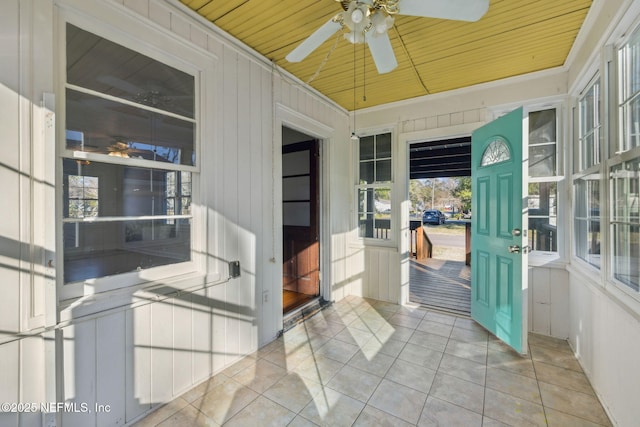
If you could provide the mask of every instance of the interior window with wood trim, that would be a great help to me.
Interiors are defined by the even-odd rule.
[[[64,109],[65,131],[60,151],[61,185],[61,220],[64,284],[93,283],[97,279],[124,274],[144,279],[144,272],[166,266],[173,267],[192,261],[192,176],[196,170],[196,76],[67,22],[66,27],[66,79],[64,83]]]
[[[392,136],[390,132],[374,135],[361,137],[359,141],[359,175],[357,188],[358,206],[358,236],[364,239],[391,240],[393,236],[391,224],[392,210],[391,196],[392,178]]]

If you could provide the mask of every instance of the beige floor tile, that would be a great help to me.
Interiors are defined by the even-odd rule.
[[[383,301],[377,301],[373,303],[373,307],[377,310],[383,310],[392,312],[396,312],[400,310],[400,305]]]
[[[457,317],[450,315],[433,311],[428,311],[424,317],[425,320],[432,321],[451,326],[455,324]]]
[[[481,385],[485,384],[486,373],[487,369],[485,364],[475,362],[468,359],[462,358],[445,353],[443,356],[439,366],[438,371]]]
[[[602,425],[571,415],[549,408],[545,408],[546,415],[549,427],[601,427]]]
[[[240,359],[222,371],[222,374],[228,377],[232,377],[239,372],[252,365],[259,359],[251,357],[245,357]]]
[[[487,388],[485,399],[484,415],[492,419],[514,426],[546,426],[546,421],[543,406],[494,390]]]
[[[483,410],[484,388],[480,385],[438,372],[436,375],[432,386],[429,395],[449,402],[481,414]]]
[[[188,405],[165,420],[157,425],[159,427],[218,427],[219,424],[192,406]]]
[[[398,326],[406,327],[407,328],[414,329],[421,323],[421,318],[417,317],[414,317],[398,313],[396,313],[388,320],[390,324]]]
[[[310,332],[322,335],[329,337],[333,337],[344,329],[345,325],[342,323],[327,321],[323,319],[322,321],[319,321],[314,324],[309,324],[306,329]]]
[[[155,426],[159,423],[163,421],[177,412],[189,405],[187,401],[179,397],[164,405],[155,410],[141,420],[134,424],[135,427],[148,427]]]
[[[421,319],[424,318],[427,313],[427,310],[419,306],[401,306],[397,313],[400,314]]]
[[[501,422],[485,416],[483,418],[483,422],[482,426],[485,427],[512,427],[507,424]]]
[[[443,353],[438,351],[432,350],[413,344],[407,343],[398,357],[399,359],[407,361],[436,370],[438,369]]]
[[[444,352],[446,345],[448,341],[448,338],[443,336],[421,331],[416,330],[412,335],[408,342],[414,344],[419,345],[426,348],[439,351]]]
[[[334,339],[333,339],[328,342],[315,354],[319,355],[323,355],[329,358],[337,361],[343,363],[347,363],[352,356],[358,351],[359,347],[355,345],[350,344]]]
[[[369,318],[359,317],[356,316],[356,318],[348,324],[348,328],[360,330],[374,334],[382,327],[388,324],[386,320],[380,317],[373,318]]]
[[[360,330],[358,329],[347,327],[335,336],[335,339],[360,347],[364,346],[374,335],[372,332]]]
[[[521,356],[512,351],[507,352],[490,350],[489,349],[487,357],[487,363],[488,367],[492,367],[502,369],[532,378],[536,378],[534,367],[532,360]]]
[[[560,351],[545,347],[530,345],[529,347],[531,351],[531,356],[534,361],[538,361],[563,368],[573,370],[577,372],[582,372],[582,369],[572,353],[569,353],[564,351]]]
[[[419,427],[457,426],[472,427],[476,426],[481,427],[483,422],[481,414],[469,410],[442,400],[430,396],[427,400],[418,423]]]
[[[487,331],[479,330],[472,330],[455,326],[454,326],[451,333],[449,338],[459,341],[478,345],[486,348],[488,344],[488,337],[489,335]]]
[[[312,399],[314,395],[322,391],[323,387],[319,382],[303,377],[295,373],[291,373],[280,380],[264,393],[264,396],[272,400],[290,410],[297,413],[307,405]]]
[[[362,351],[358,351],[349,361],[347,364],[364,371],[376,375],[380,377],[384,377],[394,361],[394,357],[386,355],[380,352],[367,355]]]
[[[287,370],[266,360],[258,360],[255,364],[248,367],[234,376],[233,379],[259,393],[263,393],[280,379],[287,375]]]
[[[385,324],[375,333],[375,337],[382,341],[393,340],[401,341],[406,342],[410,339],[414,331],[414,329],[404,327],[396,325]]]
[[[459,357],[471,360],[478,363],[487,364],[487,348],[476,344],[477,343],[461,342],[450,338],[445,349],[445,353],[446,353]]]
[[[606,425],[610,424],[608,418],[601,405],[595,396],[582,393],[571,390],[551,384],[539,382],[540,390],[544,406],[600,424]]]
[[[485,331],[486,333],[486,329],[484,328],[472,319],[468,318],[458,317],[456,317],[454,325],[455,327],[467,329],[474,331]]]
[[[410,424],[394,416],[369,405],[367,404],[353,425],[355,427],[370,427],[374,426],[379,427],[410,427],[414,424]]]
[[[453,326],[449,324],[442,323],[435,321],[429,319],[429,312],[425,317],[420,323],[416,329],[420,331],[434,334],[443,336],[447,338],[450,336]]]
[[[539,346],[543,347],[547,347],[558,351],[562,351],[573,355],[573,352],[567,341],[560,339],[532,333],[531,332],[528,336],[529,345]]]
[[[258,397],[258,393],[231,379],[217,386],[211,391],[191,404],[219,424],[222,424],[227,421],[237,413]]]
[[[379,353],[384,354],[391,357],[397,357],[404,348],[407,342],[390,339],[381,340],[377,337],[372,338],[366,345],[361,348],[361,352],[368,357],[372,357]]]
[[[428,393],[431,388],[436,372],[435,370],[422,366],[417,365],[408,361],[397,359],[393,364],[386,375],[386,379],[393,381],[397,383],[411,388],[424,393]]]
[[[328,383],[333,377],[345,364],[338,362],[323,355],[318,355],[314,354],[298,365],[294,371],[294,373],[322,384]]]
[[[225,374],[219,374],[212,377],[184,393],[180,397],[190,403],[199,398],[213,389],[213,388],[229,379]]]
[[[239,412],[225,424],[225,427],[267,426],[286,426],[295,418],[296,414],[271,400],[264,397],[260,396],[246,407]]]
[[[418,420],[427,396],[426,394],[383,378],[381,383],[369,401],[368,404],[378,409],[388,413],[414,425]]]
[[[534,361],[534,365],[537,378],[540,381],[556,385],[595,396],[594,392],[589,381],[584,373],[562,368],[544,363],[542,362]]]
[[[309,420],[299,415],[297,415],[292,422],[288,424],[287,427],[314,427],[318,425]]]
[[[381,377],[365,372],[349,365],[345,365],[327,384],[328,387],[343,394],[366,403],[381,381]]]
[[[326,387],[322,392],[318,393],[300,413],[301,416],[321,426],[336,427],[347,427],[352,425],[355,421],[364,407],[364,403]]]
[[[537,382],[535,379],[501,369],[493,368],[487,369],[487,378],[486,387],[526,400],[542,405],[542,402]]]
[[[287,352],[279,349],[275,350],[268,354],[262,359],[270,362],[285,369],[289,372],[295,370],[297,366],[309,357],[316,353],[307,345],[302,345],[296,350],[291,350]],[[318,352],[322,350],[323,346]]]

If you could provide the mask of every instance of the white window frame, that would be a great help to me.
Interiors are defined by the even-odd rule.
[[[623,129],[622,111],[623,107],[622,101],[624,90],[624,85],[620,63],[621,50],[627,45],[632,38],[640,36],[640,22],[636,20],[624,38],[614,46],[610,64],[611,68],[609,79],[604,83],[608,85],[607,90],[614,96],[606,96],[606,102],[610,102],[609,113],[606,118],[609,122],[610,130],[607,135],[609,139],[606,148],[607,157],[604,162],[603,174],[606,178],[606,203],[608,215],[605,223],[607,231],[607,254],[606,258],[607,268],[607,280],[605,286],[610,289],[614,289],[624,302],[627,296],[631,298],[631,305],[640,310],[640,292],[636,292],[628,285],[615,278],[614,267],[614,257],[613,214],[612,210],[614,202],[612,188],[613,182],[610,177],[610,172],[613,167],[640,157],[640,146],[629,148],[622,141],[624,136]],[[640,96],[639,90],[635,97]]]
[[[396,133],[394,129],[387,127],[382,128],[370,129],[363,132],[358,132],[359,138],[379,135],[389,133],[391,141],[391,181],[383,183],[360,184],[360,139],[354,142],[355,147],[354,200],[354,220],[355,238],[361,245],[387,247],[393,247],[397,246],[398,236],[399,231],[396,224],[398,220],[399,212],[397,212],[395,200],[397,191],[395,187],[395,173],[397,169],[396,137]],[[390,188],[390,194],[391,211],[390,216],[390,228],[391,238],[385,239],[370,237],[361,237],[359,231],[359,190],[368,188],[376,189],[381,188]]]
[[[57,65],[56,104],[57,115],[56,186],[56,265],[64,267],[62,195],[62,160],[66,158],[154,169],[185,171],[192,172],[191,219],[191,261],[154,267],[148,269],[65,284],[63,275],[59,271],[56,278],[60,309],[64,308],[74,299],[119,290],[130,288],[130,293],[169,283],[175,288],[191,287],[220,279],[219,263],[207,263],[205,253],[207,249],[206,235],[208,236],[206,222],[202,216],[205,211],[199,207],[204,201],[201,194],[202,180],[199,166],[202,162],[201,140],[204,134],[211,134],[211,125],[205,125],[200,118],[208,116],[204,106],[212,104],[203,100],[206,80],[210,84],[213,62],[196,49],[192,49],[169,34],[130,16],[125,15],[115,5],[95,5],[91,10],[79,11],[64,7],[58,9],[57,31],[58,61]],[[178,165],[167,163],[158,164],[151,160],[113,157],[101,154],[74,151],[66,149],[65,138],[66,123],[65,108],[67,83],[66,78],[66,23],[73,25],[159,61],[194,76],[195,104],[194,118],[195,128],[194,148],[196,155],[196,165]],[[216,219],[208,226],[213,230],[218,229]],[[212,244],[209,250],[219,251],[218,244]]]
[[[606,240],[608,224],[606,219],[608,209],[606,199],[607,190],[605,188],[607,184],[603,170],[606,162],[606,145],[607,141],[605,127],[606,120],[605,111],[605,88],[606,82],[600,72],[596,71],[595,75],[587,81],[583,88],[576,98],[574,104],[574,113],[572,118],[574,123],[572,167],[573,172],[571,177],[572,193],[572,210],[574,214],[570,226],[573,232],[571,241],[572,253],[572,259],[596,275],[601,275],[604,270],[607,259]],[[576,183],[586,177],[597,175],[599,184],[599,202],[600,210],[599,214],[600,232],[600,265],[596,266],[578,255],[577,240],[577,230],[575,225],[577,197],[576,188]],[[598,110],[598,121],[597,125],[599,141],[597,155],[594,155],[594,164],[587,167],[584,164],[582,125],[581,102],[584,97],[597,84]],[[587,213],[586,221],[592,217]]]

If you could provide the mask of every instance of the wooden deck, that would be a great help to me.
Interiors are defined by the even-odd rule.
[[[418,261],[411,258],[410,279],[410,301],[419,304],[462,315],[470,315],[470,300],[471,294],[470,267],[465,265],[464,261],[455,261],[429,258]]]

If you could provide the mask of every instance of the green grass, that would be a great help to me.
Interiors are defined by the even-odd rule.
[[[464,234],[465,230],[465,224],[448,224],[446,223],[441,225],[433,225],[423,224],[423,227],[427,227],[427,232],[430,232],[440,234]]]

